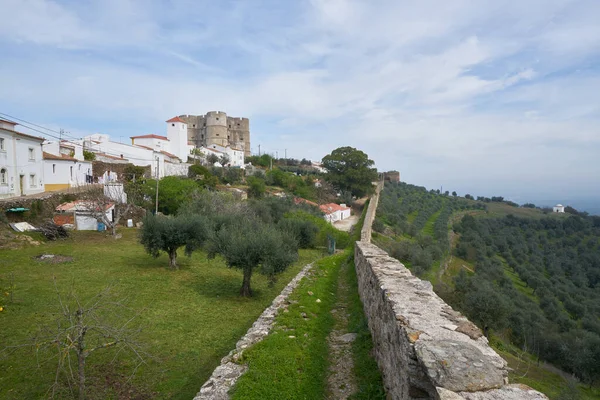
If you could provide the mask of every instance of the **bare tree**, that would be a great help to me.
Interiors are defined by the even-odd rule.
[[[230,161],[230,159],[228,155],[227,154],[223,154],[219,159],[219,161],[222,166],[226,166]]]
[[[106,183],[103,189],[89,191],[83,200],[78,203],[78,207],[89,214],[98,221],[104,223],[106,227],[110,229],[113,236],[116,236],[117,232],[116,229],[122,217],[128,213],[131,208],[133,203],[128,201],[128,197],[124,190],[124,185],[119,183]]]
[[[127,307],[125,299],[113,300],[113,287],[109,286],[86,302],[82,302],[79,296],[73,291],[62,297],[55,283],[59,309],[52,324],[42,327],[33,342],[38,363],[55,359],[57,363],[54,382],[50,390],[53,398],[62,386],[61,378],[65,378],[72,394],[76,391],[78,399],[83,400],[86,396],[86,363],[88,358],[99,350],[114,349],[113,361],[123,353],[129,353],[136,361],[132,377],[148,356],[136,340],[142,328],[135,322],[139,314]]]

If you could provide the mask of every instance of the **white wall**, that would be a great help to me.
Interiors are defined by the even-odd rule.
[[[164,165],[165,170],[164,172],[165,176],[187,176],[188,172],[188,170],[191,164],[185,163],[175,163],[165,162]]]
[[[171,148],[169,140],[165,140],[154,138],[132,138],[133,144],[138,145],[146,146],[152,148],[156,150],[163,150],[171,152],[170,150]]]
[[[166,150],[174,154],[178,157],[184,162],[188,161],[187,160],[188,154],[188,139],[187,124],[182,122],[167,122],[167,136],[170,142],[170,150]]]
[[[85,161],[53,160],[51,159],[47,159],[43,161],[44,167],[44,174],[45,184],[67,184],[71,187],[86,185],[86,175],[92,175],[92,163]]]
[[[14,177],[15,189],[15,195],[19,195],[22,193],[26,195],[44,192],[44,177],[42,151],[41,141],[34,140],[20,135],[15,135],[13,143],[13,149],[15,156],[14,174],[11,178],[10,184]],[[29,149],[33,149],[33,159],[31,159]],[[19,188],[21,180],[23,183],[23,189]]]

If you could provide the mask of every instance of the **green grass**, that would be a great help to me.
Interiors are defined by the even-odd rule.
[[[418,210],[415,210],[407,215],[407,222],[411,225],[416,218],[418,214]]]
[[[238,381],[233,392],[232,399],[321,399],[325,397],[328,360],[328,347],[326,339],[334,324],[334,319],[331,310],[336,300],[337,282],[340,266],[348,256],[346,252],[318,260],[309,277],[305,277],[289,298],[291,303],[288,308],[288,312],[281,312],[276,318],[275,325],[270,335],[245,352],[243,362],[248,363],[249,369]]]
[[[342,269],[349,286],[349,296],[347,310],[349,315],[348,326],[348,332],[353,332],[357,333],[357,337],[352,346],[354,365],[354,373],[358,390],[357,393],[350,397],[352,400],[375,400],[379,399],[384,400],[386,397],[381,374],[375,360],[372,356],[373,344],[363,307],[358,291],[358,284],[356,272],[352,256],[347,262],[351,263],[350,267]]]
[[[560,375],[554,372],[554,368],[545,366],[543,363],[538,366],[534,356],[528,353],[524,353],[513,346],[494,338],[491,343],[495,351],[505,359],[511,369],[509,373],[509,381],[512,383],[521,383],[529,386],[545,394],[551,399],[558,399],[561,392],[567,385],[567,381]],[[578,384],[577,387],[579,391],[581,400],[592,400],[600,398],[600,388],[590,388],[585,385]]]
[[[434,229],[435,223],[437,220],[442,211],[442,209],[440,209],[431,215],[425,224],[422,230],[422,233],[429,236],[433,237],[434,235]]]
[[[98,232],[76,232],[67,240],[26,247],[19,250],[0,250],[0,276],[6,276],[13,271],[15,280],[15,302],[0,313],[0,346],[27,343],[35,333],[39,324],[51,321],[50,313],[57,311],[57,299],[53,284],[54,275],[60,292],[65,292],[73,285],[82,298],[89,298],[98,293],[109,283],[114,283],[117,294],[129,296],[131,308],[142,311],[140,321],[145,327],[139,339],[154,357],[139,369],[133,381],[135,390],[151,393],[152,397],[168,399],[191,399],[223,357],[287,283],[304,265],[320,257],[320,251],[301,251],[299,261],[280,276],[274,286],[270,286],[267,278],[257,274],[251,279],[255,297],[248,299],[239,297],[238,293],[242,280],[241,271],[227,268],[221,259],[208,260],[203,252],[197,252],[190,258],[179,255],[180,271],[169,271],[166,255],[155,259],[146,254],[138,243],[135,229],[121,229],[124,238],[117,240]],[[53,368],[50,364],[37,369],[32,352],[23,350],[1,361],[0,386],[0,399],[41,399],[53,381]],[[124,359],[113,372],[107,373],[103,362],[114,354],[109,350],[90,355],[87,371],[90,383],[96,393],[89,398],[111,398],[104,391],[104,378],[123,375],[126,379],[131,372],[129,359]],[[57,264],[36,261],[32,257],[47,253],[73,256],[73,262]]]
[[[502,262],[505,275],[511,280],[515,288],[522,293],[535,302],[539,304],[539,300],[535,294],[533,288],[527,286],[527,284],[520,278],[518,274],[509,267],[506,261],[503,257],[497,256]]]

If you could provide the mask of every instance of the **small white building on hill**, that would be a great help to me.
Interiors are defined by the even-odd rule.
[[[557,205],[553,207],[553,212],[556,213],[564,213],[565,211],[565,207],[561,204],[557,204]]]
[[[339,205],[334,203],[325,204],[318,206],[325,215],[324,217],[327,221],[332,223],[338,221],[349,218],[351,214],[351,208],[346,206],[344,203]]]

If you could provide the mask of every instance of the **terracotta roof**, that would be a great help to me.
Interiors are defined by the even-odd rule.
[[[153,150],[154,152],[154,149],[148,146],[136,144],[134,144],[134,146],[147,149],[149,150]]]
[[[3,122],[8,123],[14,125],[18,125],[18,123],[8,120],[1,118],[0,117],[0,122]]]
[[[340,205],[333,203],[327,203],[329,204],[324,204],[319,206],[319,207],[324,213],[329,214],[330,214],[337,211],[349,210],[351,208],[349,207],[343,207]]]
[[[146,138],[151,138],[163,140],[169,141],[170,140],[166,137],[153,134],[146,134],[148,135],[144,135],[138,136],[130,137],[131,139]]]
[[[163,150],[161,150],[160,153],[164,154],[172,158],[180,158],[175,155],[171,153],[167,152]]]
[[[68,155],[61,154],[59,155],[50,154],[52,153],[43,152],[43,159],[51,160],[55,160],[74,161],[78,161],[77,159]]]
[[[175,117],[174,117],[166,121],[167,123],[178,122],[184,123],[188,124],[186,122],[177,116]]]
[[[13,131],[15,134],[28,138],[41,141],[45,141],[45,138],[29,135],[21,132],[15,131]]]
[[[117,160],[121,160],[128,161],[128,159],[114,156],[106,154],[107,153],[97,153],[98,156],[100,156],[111,159]]]
[[[92,201],[81,200],[77,200],[72,202],[64,203],[56,207],[55,211],[92,211],[94,208],[96,212],[100,210],[100,205],[104,205],[104,209],[105,211],[109,209],[114,206],[114,203],[100,204],[96,204]]]

